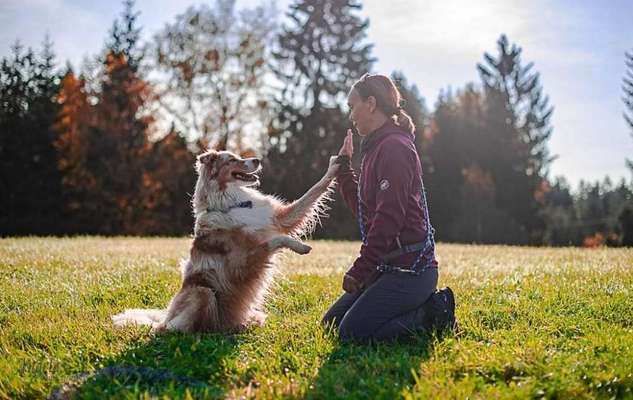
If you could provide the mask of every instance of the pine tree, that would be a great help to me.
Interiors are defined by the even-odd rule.
[[[54,135],[52,126],[59,109],[56,98],[60,78],[55,71],[53,45],[46,36],[40,55],[29,49],[25,50],[17,42],[12,51],[12,58],[3,58],[0,68],[0,190],[3,194],[0,201],[0,234],[26,234],[63,233],[63,227],[60,222],[61,202],[61,178],[56,169],[57,155],[53,145]]]
[[[631,134],[633,137],[633,52],[630,53],[626,52],[625,55],[625,62],[627,69],[625,76],[623,79],[623,87],[624,95],[623,100],[625,104],[626,109],[624,113],[624,117],[628,125],[631,130]],[[633,173],[633,160],[626,159],[626,163],[629,168]]]
[[[149,137],[154,117],[145,111],[152,95],[148,84],[140,76],[138,65],[142,56],[138,45],[139,31],[135,23],[137,14],[132,11],[133,2],[126,1],[122,21],[115,21],[104,53],[101,59],[101,67],[97,75],[98,88],[94,90],[88,88],[83,78],[77,78],[70,70],[65,76],[59,98],[63,106],[56,126],[58,134],[56,145],[60,153],[59,168],[64,174],[64,185],[66,192],[68,214],[75,232],[109,234],[142,233],[143,222],[148,216],[148,211],[145,207],[143,181],[147,167],[145,158],[151,147]]]
[[[417,150],[420,157],[423,171],[427,172],[431,169],[431,164],[428,152],[428,148],[430,143],[428,139],[428,127],[430,116],[424,100],[419,91],[418,87],[414,84],[409,85],[408,80],[402,72],[398,71],[392,73],[391,77],[399,91],[402,97],[402,102],[401,106],[405,111],[411,117],[416,128],[415,135],[415,141]]]
[[[135,54],[139,45],[136,41],[138,37],[134,22],[136,15],[131,9],[134,3],[126,2],[122,21],[116,21],[112,33],[113,40],[104,57],[100,79],[100,91],[96,94],[97,102],[93,109],[93,123],[90,134],[91,142],[87,152],[88,167],[97,180],[97,186],[101,191],[101,220],[98,229],[103,233],[111,234],[120,233],[139,233],[139,222],[146,214],[143,208],[142,189],[143,174],[145,170],[144,157],[150,145],[148,138],[153,120],[153,116],[144,112],[144,108],[151,99],[152,94],[149,85],[140,76],[134,57],[131,65],[127,54]],[[116,35],[120,38],[126,38],[124,47]]]
[[[491,149],[495,149],[497,153],[489,157],[484,169],[491,171],[496,187],[496,199],[498,207],[507,212],[525,230],[528,242],[537,243],[542,239],[544,224],[538,213],[540,205],[534,196],[546,179],[549,165],[553,159],[549,154],[547,144],[552,132],[549,120],[554,109],[548,105],[548,98],[543,96],[539,74],[532,71],[533,63],[522,66],[521,57],[522,49],[514,44],[510,45],[506,36],[502,35],[498,41],[498,54],[497,59],[486,52],[484,55],[485,63],[477,66],[484,85],[487,105],[486,120],[487,126],[486,139]]]
[[[288,15],[289,24],[283,27],[275,47],[273,69],[280,86],[276,102],[279,111],[270,131],[270,148],[264,170],[263,188],[291,199],[298,197],[326,171],[330,155],[337,154],[349,123],[341,107],[352,84],[364,73],[370,70],[374,60],[370,54],[372,46],[365,41],[368,22],[357,15],[362,6],[356,0],[300,0],[291,5]],[[336,202],[325,225],[328,236],[351,237],[358,230],[355,223],[341,202]]]
[[[124,0],[124,10],[121,16],[123,21],[115,20],[111,29],[110,36],[106,45],[107,52],[125,57],[127,67],[136,73],[143,58],[143,51],[139,46],[139,42],[141,33],[141,29],[137,27],[137,19],[141,12],[134,12],[134,0]]]

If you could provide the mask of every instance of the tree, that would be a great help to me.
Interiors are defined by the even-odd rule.
[[[362,6],[356,0],[300,0],[291,5],[288,14],[289,23],[283,27],[274,48],[273,71],[279,84],[275,101],[278,113],[270,128],[270,149],[268,153],[263,184],[264,188],[288,198],[297,198],[327,170],[329,156],[337,153],[349,124],[347,117],[341,107],[352,84],[366,72],[370,70],[374,60],[370,54],[372,46],[365,41],[368,22],[357,15]],[[351,237],[357,232],[357,226],[341,202],[336,202],[330,213],[331,217],[324,225],[330,237]]]
[[[624,95],[623,100],[625,104],[626,109],[624,113],[624,117],[630,129],[632,130],[631,134],[633,137],[633,52],[631,53],[625,52],[625,63],[628,68],[623,79],[623,87]],[[633,160],[626,159],[626,164],[633,173]]]
[[[141,230],[147,234],[159,234],[180,235],[192,232],[193,220],[191,209],[191,196],[196,180],[196,174],[194,168],[195,156],[189,149],[189,144],[181,134],[172,126],[166,136],[152,143],[150,149],[145,155],[145,170],[142,181],[142,188],[143,208],[147,213],[146,217],[141,221]]]
[[[87,232],[95,222],[94,218],[99,215],[100,203],[99,195],[100,189],[97,185],[97,178],[88,166],[88,151],[92,141],[90,134],[94,132],[90,128],[92,112],[92,107],[89,103],[84,79],[76,76],[72,69],[68,67],[61,83],[58,99],[61,108],[54,128],[57,134],[54,144],[58,152],[58,161],[57,166],[62,176],[64,208],[67,224],[67,230],[71,232]]]
[[[539,74],[532,71],[533,63],[522,66],[521,57],[522,49],[514,44],[510,45],[506,36],[502,35],[498,41],[498,58],[484,53],[485,64],[477,65],[485,90],[487,107],[486,120],[489,143],[497,153],[494,157],[490,157],[484,169],[491,171],[497,191],[496,200],[499,207],[504,210],[524,229],[530,243],[538,243],[542,237],[544,224],[538,213],[540,206],[536,195],[547,176],[549,164],[555,159],[548,154],[547,142],[552,132],[549,121],[554,109],[548,104],[548,97],[543,97]]]
[[[623,233],[622,234],[621,245],[629,247],[633,247],[633,208],[629,207],[624,208],[618,218],[622,228]]]
[[[0,190],[3,194],[0,198],[0,234],[28,234],[61,233],[63,228],[60,223],[61,201],[61,178],[55,167],[57,156],[53,143],[54,137],[52,126],[59,109],[56,99],[59,83],[59,75],[55,72],[53,46],[46,36],[41,52],[37,54],[30,49],[26,50],[17,42],[12,50],[12,57],[2,59],[0,66]]]
[[[188,8],[184,14],[177,16],[176,20],[155,36],[154,45],[154,62],[158,71],[164,79],[159,82],[161,107],[172,118],[177,129],[186,132],[190,138],[201,136],[218,149],[230,148],[239,152],[249,147],[256,147],[258,138],[255,133],[264,131],[268,106],[264,96],[264,77],[268,70],[266,62],[268,42],[275,25],[274,8],[264,5],[237,13],[234,0],[215,0],[213,8],[203,5]]]
[[[424,98],[420,95],[418,87],[414,84],[409,85],[408,81],[404,74],[398,70],[392,73],[391,77],[402,96],[402,106],[405,111],[411,117],[416,128],[415,134],[416,136],[415,141],[417,150],[420,157],[423,171],[428,171],[431,165],[428,153],[429,142],[427,126],[429,122],[429,112],[426,106]]]
[[[448,241],[489,243],[514,243],[519,241],[516,224],[509,223],[507,215],[496,206],[497,187],[488,165],[488,159],[493,156],[487,140],[486,111],[486,100],[484,94],[470,84],[453,96],[451,91],[441,93],[430,125],[429,134],[428,154],[431,164],[428,172],[425,176],[425,183],[428,187],[431,218],[437,229],[437,239]]]
[[[147,216],[144,199],[143,182],[146,171],[145,159],[152,146],[149,140],[154,119],[147,109],[154,96],[147,82],[141,78],[138,66],[143,57],[138,44],[140,32],[136,27],[137,14],[133,10],[134,3],[127,0],[121,19],[114,22],[97,77],[98,86],[94,91],[87,89],[83,78],[76,79],[71,71],[66,75],[60,97],[62,108],[57,126],[59,136],[56,143],[60,151],[59,165],[64,174],[64,184],[68,193],[67,212],[71,213],[75,222],[74,230],[78,232],[108,234],[131,233],[142,233],[142,222]]]
[[[577,245],[581,244],[583,238],[579,231],[580,224],[577,217],[575,204],[575,200],[568,182],[564,177],[557,177],[552,183],[548,182],[546,190],[543,191],[544,199],[541,214],[546,226],[543,241],[547,245],[561,246],[570,245]]]

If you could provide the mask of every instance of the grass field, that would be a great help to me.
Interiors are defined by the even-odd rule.
[[[423,335],[398,343],[363,346],[340,342],[333,333],[324,331],[317,322],[340,293],[340,278],[357,253],[358,243],[315,241],[310,256],[281,255],[280,271],[266,307],[270,316],[266,325],[235,336],[174,334],[155,337],[142,327],[113,330],[109,316],[129,307],[163,307],[179,286],[178,260],[187,254],[189,239],[91,238],[65,239],[43,238],[0,239],[0,398],[48,398],[52,393],[89,398],[225,398],[408,398],[633,398],[633,249],[561,249],[439,244],[440,286],[450,285],[456,293],[461,332],[440,339]]]

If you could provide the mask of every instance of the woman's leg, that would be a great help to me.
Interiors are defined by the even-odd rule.
[[[323,325],[327,325],[332,324],[337,328],[339,327],[341,321],[348,310],[349,310],[361,294],[354,294],[344,293],[330,308],[326,313],[323,318],[321,322]]]
[[[355,300],[339,324],[339,333],[342,338],[364,341],[369,339],[382,340],[391,339],[423,327],[424,314],[423,303],[436,291],[438,276],[437,268],[430,268],[415,276],[399,273],[385,273]]]

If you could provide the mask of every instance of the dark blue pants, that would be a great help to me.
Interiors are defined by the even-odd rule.
[[[398,272],[382,273],[378,279],[364,291],[354,294],[344,293],[331,307],[326,313],[322,320],[322,324],[333,324],[338,331],[341,338],[361,341],[394,339],[422,328],[424,313],[423,304],[437,288],[438,274],[437,268],[428,268],[416,276]]]

